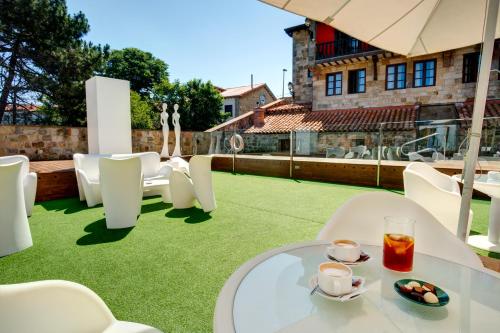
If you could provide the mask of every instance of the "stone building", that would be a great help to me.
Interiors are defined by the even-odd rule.
[[[311,103],[313,111],[320,110],[424,104],[438,104],[461,103],[474,97],[480,49],[479,45],[411,58],[409,58],[376,48],[353,38],[325,24],[307,20],[305,24],[285,29],[286,33],[293,38],[293,79],[296,101]],[[498,72],[491,72],[488,99],[500,98],[500,78]],[[492,68],[499,68],[500,54],[500,41],[496,42]]]
[[[357,146],[365,146],[370,152],[368,158],[376,158],[375,147],[379,144],[394,150],[393,159],[408,159],[408,154],[402,153],[403,147],[416,153],[440,153],[452,158],[459,150],[466,136],[470,121],[449,119],[466,119],[471,117],[472,108],[479,63],[480,45],[471,46],[439,53],[409,58],[386,51],[360,41],[339,31],[328,25],[308,20],[303,24],[285,29],[286,34],[292,38],[293,78],[293,99],[278,100],[235,118],[208,131],[212,133],[236,130],[243,134],[247,147],[244,153],[286,153],[290,146],[289,132],[296,132],[295,152],[308,156],[328,156],[328,149],[339,148],[348,151]],[[490,77],[488,100],[485,111],[485,117],[500,117],[500,74],[492,70]],[[487,128],[481,150],[491,155],[500,151],[500,120],[489,120],[484,124]],[[496,41],[491,68],[498,69],[500,60],[500,41]],[[414,144],[406,144],[418,138],[422,139]]]
[[[224,98],[223,112],[230,114],[231,119],[252,110],[259,105],[264,105],[276,100],[276,97],[265,83],[261,83],[259,84],[222,89],[221,94]]]

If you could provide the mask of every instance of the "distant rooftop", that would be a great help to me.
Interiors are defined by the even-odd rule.
[[[251,85],[250,85],[228,88],[221,92],[221,95],[225,98],[237,97],[241,97],[255,90],[260,88],[265,87],[271,95],[272,96],[274,96],[270,90],[265,83],[258,83],[253,85],[253,89]]]

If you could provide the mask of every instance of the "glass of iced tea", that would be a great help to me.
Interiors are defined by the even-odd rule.
[[[385,217],[385,226],[383,252],[383,264],[388,269],[400,272],[411,272],[413,267],[414,243],[414,229],[415,221],[409,218],[388,216],[389,217]]]

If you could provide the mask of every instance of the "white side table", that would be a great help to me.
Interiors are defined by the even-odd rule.
[[[145,193],[149,191],[157,191],[161,193],[162,199],[164,203],[172,203],[171,197],[170,193],[169,180],[159,179],[156,179],[152,180],[145,180],[144,183],[144,188],[143,190]]]

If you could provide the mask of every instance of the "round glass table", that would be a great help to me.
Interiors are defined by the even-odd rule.
[[[487,174],[476,174],[474,180],[473,188],[491,197],[491,203],[489,213],[488,235],[473,235],[468,237],[468,243],[473,246],[482,249],[492,252],[500,253],[500,181],[492,181]],[[452,176],[456,180],[462,183],[462,174]]]
[[[480,271],[435,257],[415,253],[413,273],[395,273],[382,267],[382,248],[378,246],[361,246],[373,259],[353,269],[354,275],[365,277],[367,292],[349,302],[341,303],[328,300],[318,295],[310,295],[309,279],[316,273],[318,265],[326,260],[324,255],[327,243],[320,241],[313,241],[270,251],[255,258],[241,267],[228,281],[221,292],[216,308],[213,327],[216,333],[236,332],[240,333],[293,332],[433,332],[498,332],[500,325],[500,275],[494,272]],[[433,283],[445,290],[450,295],[450,301],[446,306],[438,308],[419,305],[402,298],[393,289],[394,282],[404,278],[413,278]]]

